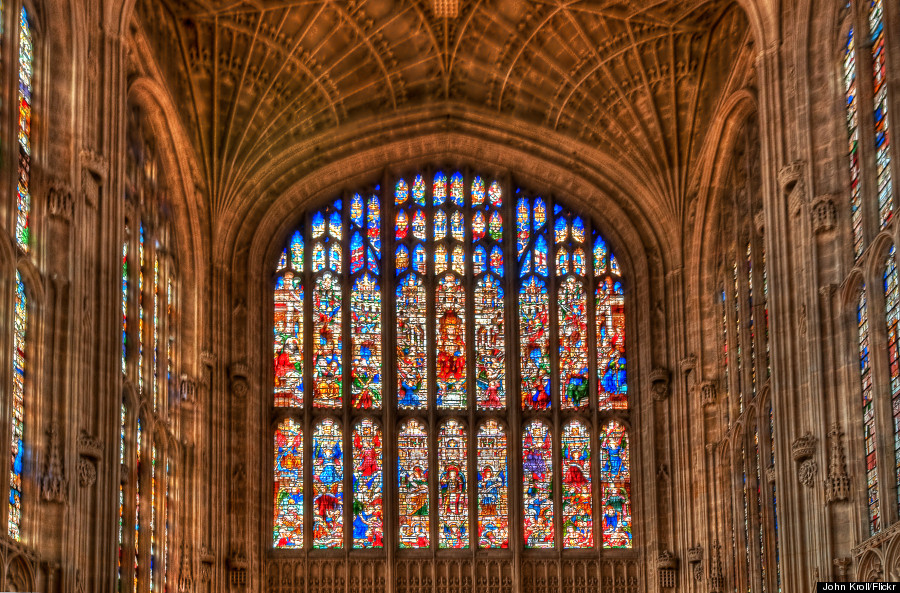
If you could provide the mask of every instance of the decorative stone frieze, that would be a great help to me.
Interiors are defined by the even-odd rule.
[[[663,401],[669,397],[670,393],[669,383],[670,379],[668,370],[661,368],[654,368],[650,374],[651,390],[655,401]]]
[[[813,231],[818,234],[833,230],[836,224],[836,210],[833,196],[829,195],[817,196],[812,204],[811,211],[811,219]]]
[[[833,423],[829,433],[830,443],[830,449],[828,475],[825,481],[825,491],[826,503],[830,504],[849,500],[850,484],[850,479],[847,473],[842,441],[843,434],[838,423]]]

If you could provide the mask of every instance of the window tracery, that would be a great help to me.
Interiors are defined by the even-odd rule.
[[[593,224],[553,201],[518,190],[510,201],[500,180],[439,171],[430,176],[418,174],[335,199],[309,213],[305,225],[291,235],[277,262],[273,293],[273,413],[276,417],[274,471],[273,548],[436,549],[503,549],[512,547],[510,521],[520,522],[521,547],[537,549],[630,549],[633,543],[625,338],[625,293],[619,263]],[[392,253],[393,274],[381,268],[384,252]],[[394,526],[384,523],[388,505],[397,508]],[[314,388],[310,407],[303,387],[309,379]],[[521,501],[521,516],[511,516],[512,500]],[[303,449],[304,430],[311,430],[312,447]],[[379,423],[398,414],[396,426]],[[383,478],[396,465],[396,481]],[[341,411],[345,420],[339,423],[330,414]],[[302,493],[311,486],[313,496],[307,501]],[[352,363],[347,377],[343,365],[348,358]],[[353,505],[343,506],[345,492]],[[565,412],[565,422],[553,423]]]

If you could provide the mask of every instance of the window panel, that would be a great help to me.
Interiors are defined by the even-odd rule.
[[[15,274],[15,297],[13,347],[13,377],[10,456],[11,461],[9,487],[8,535],[14,540],[21,541],[22,497],[22,479],[24,455],[26,366],[26,335],[28,323],[28,302],[24,283],[18,270]]]
[[[341,548],[343,544],[343,458],[342,435],[340,426],[332,420],[327,419],[318,423],[313,432],[312,448],[313,526],[313,548]]]
[[[428,462],[428,436],[423,424],[415,420],[409,420],[401,429],[398,436],[399,531],[400,548],[426,548],[430,547],[429,518],[430,502]]]
[[[450,420],[442,425],[439,435],[438,451],[439,469],[439,540],[441,548],[469,548],[467,469],[467,434],[465,428],[455,420]]]
[[[354,548],[383,548],[383,459],[382,436],[380,427],[369,419],[364,419],[356,425],[353,435],[353,544]]]
[[[276,548],[302,548],[304,543],[303,534],[303,516],[304,512],[303,495],[303,432],[300,423],[288,418],[275,431],[274,443],[274,524],[273,543]]]
[[[554,528],[552,448],[551,434],[548,427],[539,419],[524,425],[522,440],[523,448],[523,508],[524,512],[523,531],[525,546],[529,548],[551,548],[555,547]]]
[[[478,526],[479,548],[508,548],[508,502],[507,498],[508,482],[507,440],[506,433],[496,421],[490,420],[482,425],[477,436],[478,468],[477,484],[478,500]]]
[[[592,548],[594,544],[593,531],[593,517],[591,465],[591,440],[589,427],[577,420],[569,423],[563,428],[561,443],[562,483],[562,514],[563,548]]]
[[[632,547],[632,524],[630,472],[630,457],[628,436],[624,426],[616,421],[611,421],[601,428],[600,437],[600,455],[601,507],[603,511],[603,548],[608,549]]]

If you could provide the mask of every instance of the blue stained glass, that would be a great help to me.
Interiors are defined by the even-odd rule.
[[[529,251],[524,257],[521,263],[520,268],[520,277],[524,278],[526,276],[531,273],[531,265],[532,253]]]
[[[521,258],[528,245],[530,236],[530,210],[528,202],[526,198],[520,198],[517,203],[516,216],[517,246],[518,257]]]
[[[572,228],[572,239],[578,242],[583,242],[585,237],[585,229],[583,221],[580,217],[576,217],[573,221]]]
[[[535,259],[534,264],[535,268],[535,272],[546,276],[548,272],[548,266],[547,262],[548,254],[548,248],[546,240],[544,236],[539,236],[536,242],[535,251]]]
[[[350,266],[350,272],[355,273],[361,270],[363,266],[363,243],[359,232],[354,232],[350,244],[351,253]]]
[[[546,222],[546,205],[542,198],[535,198],[533,220],[533,230],[536,232],[542,228]]]
[[[620,275],[620,268],[617,259],[614,255],[610,253],[610,272],[616,275]]]
[[[452,203],[460,207],[464,206],[463,189],[463,180],[462,175],[457,171],[451,178],[451,182],[450,195]]]
[[[500,276],[503,276],[503,258],[502,253],[499,247],[495,245],[491,250],[490,261],[490,267],[492,272]]]
[[[561,205],[557,204],[554,207],[554,214],[555,216],[559,216],[562,212],[563,210]]]
[[[312,237],[315,238],[321,237],[325,231],[325,220],[323,215],[321,212],[317,212],[313,215],[312,224]]]
[[[495,179],[492,183],[489,189],[490,202],[493,207],[498,208],[502,205],[502,192],[499,184]]]
[[[439,171],[435,176],[433,187],[433,202],[435,206],[440,206],[446,201],[447,193],[447,182],[446,175]]]
[[[483,180],[480,176],[476,176],[473,181],[472,188],[472,206],[477,207],[483,205],[485,201],[485,188]]]
[[[556,218],[555,225],[555,239],[556,243],[562,243],[566,241],[568,237],[568,226],[567,222],[564,218],[560,217]]]
[[[379,259],[371,247],[367,248],[367,266],[370,271],[378,275]]]
[[[595,274],[599,274],[605,271],[607,266],[607,257],[608,251],[607,246],[604,240],[601,236],[596,236],[594,244],[594,270]]]
[[[417,272],[421,274],[425,273],[427,258],[424,247],[420,244],[415,247],[413,258],[413,269]]]
[[[481,274],[486,270],[487,262],[487,254],[484,248],[479,244],[475,249],[473,257],[473,271],[475,275]]]
[[[329,234],[336,239],[339,240],[341,239],[341,217],[339,212],[333,211],[330,216],[329,225]]]
[[[407,200],[409,193],[409,189],[405,181],[402,179],[397,182],[395,189],[395,205],[401,205]]]
[[[440,210],[435,213],[434,220],[434,239],[438,240],[446,238],[447,232],[447,218],[445,212]]]
[[[330,247],[329,264],[330,269],[335,272],[340,273],[342,268],[341,267],[341,260],[340,245],[336,243],[332,243]]]
[[[312,263],[312,271],[316,272],[324,270],[325,266],[325,251],[322,243],[318,242],[313,246]]]
[[[351,201],[350,214],[351,220],[355,226],[361,228],[363,225],[363,202],[362,198],[359,194],[355,194]]]
[[[379,257],[381,252],[380,229],[381,218],[380,207],[380,203],[377,197],[373,196],[368,200],[367,217],[367,236],[373,249],[378,253]]]
[[[291,264],[294,270],[299,271],[303,271],[303,265],[304,243],[302,236],[298,230],[293,235],[291,239],[290,250],[291,248]]]
[[[451,234],[454,239],[462,241],[464,237],[464,223],[462,213],[456,210],[451,217]]]
[[[425,206],[425,184],[423,179],[421,175],[417,175],[414,182],[412,191],[413,193],[413,198],[416,204],[421,206]]]

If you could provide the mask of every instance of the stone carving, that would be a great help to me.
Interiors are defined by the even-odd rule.
[[[56,421],[52,421],[48,429],[50,444],[44,477],[41,482],[41,493],[43,500],[62,503],[66,502],[68,483],[64,474],[59,441],[59,426]]]
[[[717,394],[715,382],[709,381],[705,381],[700,385],[701,398],[701,402],[704,407],[716,404]]]
[[[232,363],[230,368],[231,390],[233,394],[238,401],[242,401],[246,397],[249,387],[247,378],[249,374],[249,370],[246,364],[242,362]]]
[[[764,213],[761,209],[754,217],[754,226],[757,232],[760,236],[764,236],[765,224],[765,220]]]
[[[98,439],[92,436],[84,430],[82,430],[78,438],[77,443],[78,454],[84,457],[97,460],[101,458],[104,448],[103,443]]]
[[[190,544],[183,543],[181,549],[180,575],[178,581],[179,593],[192,593],[194,589],[194,585]]]
[[[101,183],[105,181],[107,177],[109,168],[108,161],[105,157],[91,150],[84,149],[80,153],[81,162],[83,167],[99,178]]]
[[[658,557],[657,565],[660,589],[670,589],[675,588],[677,581],[677,576],[678,560],[672,552],[668,550],[664,550]]]
[[[690,373],[697,365],[697,357],[693,354],[689,354],[680,361],[681,372],[686,375]]]
[[[82,487],[90,487],[96,482],[97,474],[96,468],[94,464],[91,460],[81,457],[78,461],[78,466],[79,482]]]
[[[440,18],[456,18],[459,13],[459,0],[431,0],[431,4],[435,17]]]
[[[826,495],[826,504],[849,500],[850,484],[850,479],[847,473],[842,443],[843,434],[838,423],[834,423],[829,433],[830,441],[830,449],[828,475],[825,482]]]
[[[788,193],[792,191],[800,180],[804,167],[804,163],[801,161],[795,161],[781,167],[778,172],[778,181],[783,192]]]
[[[669,385],[669,373],[666,369],[660,368],[655,368],[650,372],[651,390],[655,401],[663,401],[668,398],[670,394]]]
[[[66,220],[71,220],[74,213],[74,204],[73,191],[70,185],[60,181],[55,181],[50,184],[47,196],[48,209],[51,215]]]
[[[815,481],[815,477],[818,469],[817,462],[813,459],[807,459],[801,463],[798,472],[799,479],[802,484],[808,487],[812,487]]]
[[[833,559],[833,563],[836,568],[837,572],[838,581],[843,582],[847,580],[847,576],[852,562],[849,557],[842,557]]]
[[[180,378],[180,394],[182,401],[189,403],[196,403],[196,385],[194,380],[187,374],[182,374]]]
[[[725,580],[723,574],[720,552],[721,547],[717,539],[712,543],[712,548],[710,561],[709,584],[709,593],[723,593]]]
[[[207,367],[213,367],[217,359],[216,354],[209,350],[203,350],[200,354],[200,359],[202,364]]]
[[[806,432],[803,436],[799,437],[793,442],[791,447],[793,459],[798,462],[811,458],[814,455],[817,441],[816,437],[809,432]]]
[[[774,466],[770,465],[765,470],[766,480],[770,483],[774,483],[776,479],[776,470]]]
[[[812,223],[813,231],[817,234],[833,230],[836,224],[836,210],[832,196],[826,195],[824,196],[819,196],[813,201],[811,211]]]
[[[688,549],[688,560],[692,567],[693,577],[696,582],[701,582],[703,577],[703,569],[702,560],[703,550],[702,545],[698,544]]]

